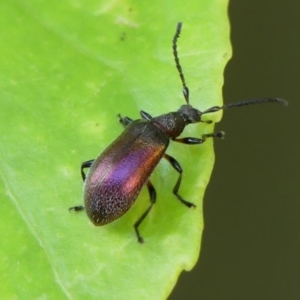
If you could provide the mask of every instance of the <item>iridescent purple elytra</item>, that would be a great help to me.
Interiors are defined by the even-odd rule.
[[[85,182],[84,195],[85,208],[88,215],[92,222],[96,225],[103,225],[109,223],[123,215],[133,204],[140,192],[143,186],[150,176],[153,170],[164,154],[169,142],[169,137],[154,125],[150,122],[143,120],[137,120],[129,124],[124,131],[94,162],[91,167]]]

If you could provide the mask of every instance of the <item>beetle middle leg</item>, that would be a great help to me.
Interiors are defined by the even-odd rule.
[[[176,139],[173,139],[173,141],[181,143],[186,144],[192,145],[201,144],[205,142],[207,138],[212,137],[224,138],[225,134],[223,131],[219,131],[219,132],[207,134],[203,134],[201,139],[192,137],[188,137]]]
[[[151,205],[150,203],[150,205],[147,209],[141,216],[134,224],[134,227],[138,240],[139,243],[143,243],[144,241],[142,237],[139,232],[139,227],[142,222],[149,213],[151,211],[152,207],[156,201],[156,192],[154,187],[150,181],[148,180],[146,184],[149,192]]]
[[[183,199],[178,193],[182,178],[182,173],[183,171],[180,165],[174,158],[167,154],[165,154],[164,157],[165,158],[169,161],[173,168],[179,173],[179,177],[173,189],[173,193],[177,198],[178,200],[188,207],[196,207],[196,205]],[[173,141],[192,145],[201,144],[206,141],[207,138],[212,137],[216,137],[223,138],[225,134],[222,130],[218,132],[209,134],[203,134],[201,139],[198,138],[188,137],[176,139],[173,139]]]
[[[173,189],[173,193],[177,198],[179,201],[185,205],[190,208],[192,207],[196,207],[196,205],[183,199],[178,193],[179,188],[181,183],[182,177],[182,173],[183,171],[179,163],[171,156],[167,154],[164,154],[164,158],[168,160],[174,169],[179,173],[179,177]]]

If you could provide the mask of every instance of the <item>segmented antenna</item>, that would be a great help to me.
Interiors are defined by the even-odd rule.
[[[244,101],[232,103],[227,104],[222,107],[224,108],[228,108],[242,106],[255,104],[266,103],[279,103],[285,106],[289,105],[287,104],[289,103],[285,100],[278,98],[260,98],[256,99],[252,99]]]
[[[256,99],[252,99],[244,101],[232,103],[227,104],[223,106],[215,106],[208,109],[201,113],[202,114],[204,114],[216,112],[220,110],[228,108],[244,106],[249,105],[267,103],[278,103],[283,105],[286,106],[288,105],[288,102],[282,99],[278,98],[260,98]]]
[[[285,106],[288,105],[288,102],[282,99],[278,98],[259,98],[257,99],[253,99],[239,102],[231,103],[221,106],[215,106],[208,109],[203,112],[201,112],[202,116],[204,114],[216,112],[223,109],[242,106],[255,104],[268,103],[277,103],[281,104]],[[180,36],[182,26],[182,22],[178,22],[176,29],[175,35],[174,35],[172,43],[173,53],[175,61],[176,67],[178,71],[182,83],[183,89],[183,94],[187,104],[189,104],[189,90],[186,84],[181,65],[179,60],[177,48],[177,41]]]
[[[178,22],[175,34],[173,38],[172,45],[173,51],[176,67],[179,73],[180,78],[182,82],[183,88],[183,94],[187,104],[189,104],[189,90],[186,84],[182,69],[180,63],[177,50],[177,41],[179,37],[181,32],[182,24],[181,22]]]

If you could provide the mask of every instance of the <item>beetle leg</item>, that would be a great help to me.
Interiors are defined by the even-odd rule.
[[[141,117],[146,120],[151,121],[152,117],[151,115],[146,112],[141,110],[140,113]]]
[[[91,167],[91,166],[94,161],[95,160],[88,160],[90,161],[83,162],[81,165],[81,173],[83,181],[85,181],[86,177],[86,175],[83,170],[85,169],[83,168],[87,168]],[[80,205],[78,206],[74,206],[69,208],[69,212],[73,211],[75,212],[79,211],[84,210],[84,206]]]
[[[119,118],[119,122],[125,127],[133,121],[131,118],[127,117],[123,117],[119,114],[117,115]]]
[[[206,124],[210,124],[214,122],[211,120],[201,120],[199,121]]]
[[[225,134],[223,131],[219,131],[219,132],[208,134],[203,134],[201,139],[198,138],[188,137],[176,139],[173,139],[173,141],[181,143],[186,144],[192,145],[201,144],[206,141],[207,138],[212,137],[224,138]]]
[[[182,175],[183,170],[182,169],[180,165],[174,158],[167,154],[164,154],[164,158],[166,158],[170,163],[175,170],[179,173],[179,177],[173,189],[173,193],[181,203],[182,203],[188,207],[196,207],[196,205],[183,199],[178,193],[179,188],[181,183]]]
[[[95,160],[88,160],[90,161],[83,162],[81,165],[81,173],[83,181],[85,181],[86,177],[86,175],[83,170],[85,169],[83,168],[87,168],[91,167],[91,166],[94,161]],[[79,211],[84,210],[84,206],[80,205],[78,206],[74,206],[69,208],[70,213],[72,211],[76,212]]]
[[[140,235],[138,227],[139,227],[142,222],[148,214],[152,208],[152,207],[156,201],[156,192],[154,187],[150,181],[148,180],[146,184],[149,192],[151,205],[150,203],[150,205],[147,209],[141,216],[134,224],[134,227],[138,240],[139,243],[143,243],[144,241],[141,235]]]
[[[82,205],[78,205],[80,206],[74,206],[69,208],[69,212],[73,212],[72,211],[76,212],[84,210],[84,206]]]
[[[83,181],[85,181],[86,177],[86,175],[83,170],[85,168],[90,168],[92,164],[94,161],[95,160],[88,160],[90,161],[83,162],[81,165],[81,173]]]

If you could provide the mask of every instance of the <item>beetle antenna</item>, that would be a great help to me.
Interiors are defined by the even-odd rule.
[[[250,105],[254,104],[271,103],[278,103],[283,105],[286,106],[288,105],[288,102],[282,99],[278,98],[260,98],[256,99],[251,99],[249,100],[232,103],[227,104],[223,106],[215,106],[208,109],[201,113],[202,114],[204,114],[216,112],[223,109],[235,107]]]
[[[182,24],[181,22],[178,22],[175,34],[173,38],[172,45],[173,51],[176,67],[179,73],[180,78],[183,86],[183,94],[187,104],[189,104],[189,90],[186,84],[182,69],[179,59],[177,49],[177,41],[179,37],[181,32]]]

